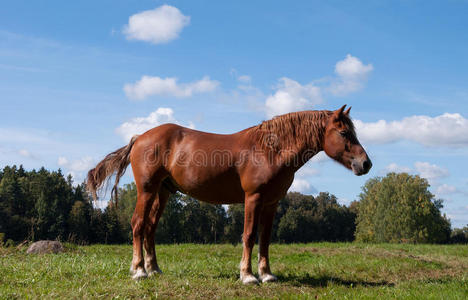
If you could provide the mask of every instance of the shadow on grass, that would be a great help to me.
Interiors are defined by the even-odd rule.
[[[308,273],[302,276],[290,275],[285,276],[281,275],[278,275],[278,283],[288,283],[294,286],[303,286],[305,285],[311,287],[325,287],[331,284],[336,284],[346,286],[354,287],[359,286],[370,287],[374,287],[385,286],[392,287],[396,284],[390,282],[384,281],[374,282],[370,281],[356,280],[345,280],[338,277],[328,276],[312,277]]]
[[[283,284],[281,283],[289,284],[293,286],[323,287],[325,287],[331,284],[335,284],[350,287],[356,287],[360,286],[365,287],[382,287],[380,286],[394,287],[396,284],[386,281],[375,281],[353,280],[346,280],[338,277],[323,275],[325,276],[313,277],[308,274],[305,274],[300,276],[288,274],[289,275],[283,275],[277,274],[278,279],[277,284]],[[238,280],[238,274],[234,273],[227,273],[221,273],[216,276],[211,278]]]

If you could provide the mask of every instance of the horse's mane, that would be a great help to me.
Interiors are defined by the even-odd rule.
[[[324,110],[320,111],[306,111],[294,112],[274,117],[250,128],[250,130],[262,147],[267,147],[271,148],[273,146],[282,149],[288,149],[293,150],[301,148],[305,145],[308,149],[315,150],[320,150],[323,136],[324,135],[326,122],[333,111]],[[354,132],[354,126],[350,118],[344,114],[342,120],[348,128]]]
[[[270,148],[274,147],[280,149],[297,149],[305,144],[311,149],[319,149],[326,121],[331,112],[329,111],[299,111],[277,116],[269,120],[267,120],[251,128],[251,131],[262,147]]]

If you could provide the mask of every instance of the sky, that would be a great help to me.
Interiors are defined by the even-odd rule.
[[[310,194],[326,191],[336,195],[342,205],[358,199],[362,187],[368,179],[391,172],[406,172],[426,178],[434,195],[444,201],[443,211],[450,219],[454,228],[468,225],[468,34],[468,2],[460,0],[438,1],[157,1],[104,0],[100,1],[15,1],[3,2],[0,13],[0,167],[20,163],[27,169],[45,167],[50,170],[62,169],[65,174],[73,174],[76,183],[83,182],[86,173],[108,153],[126,144],[132,136],[169,121],[199,130],[220,133],[233,133],[280,114],[302,110],[334,110],[345,104],[352,105],[351,115],[356,126],[358,137],[372,159],[373,167],[369,174],[359,177],[320,153],[299,171],[290,190]],[[133,181],[129,169],[121,182]]]

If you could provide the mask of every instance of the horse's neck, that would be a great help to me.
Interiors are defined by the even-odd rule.
[[[281,164],[286,166],[290,168],[295,172],[310,160],[314,156],[318,153],[324,149],[317,147],[311,148],[304,145],[304,146],[299,149],[294,149],[296,150],[291,149],[283,150],[279,151],[278,154],[277,161]]]
[[[282,144],[280,140],[279,150],[280,159],[285,162],[284,163],[292,166],[296,170],[303,166],[308,161],[314,156],[318,153],[323,150],[322,141],[323,141],[324,127],[322,120],[317,120],[316,126],[314,131],[310,132],[305,130],[296,130],[296,143],[292,144]],[[315,135],[313,139],[309,136],[305,136],[311,134]]]
[[[251,137],[262,149],[266,151],[275,158],[276,163],[292,166],[297,170],[309,160],[313,156],[322,150],[323,137],[327,120],[330,114],[330,111],[306,111],[302,112],[292,113],[276,117],[246,130],[248,134],[253,133]]]

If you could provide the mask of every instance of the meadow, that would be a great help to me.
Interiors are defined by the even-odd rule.
[[[159,264],[164,273],[136,282],[129,276],[129,268],[132,252],[131,245],[102,245],[80,246],[66,244],[66,252],[59,254],[34,255],[26,254],[26,246],[0,248],[0,299],[31,298],[165,298],[203,299],[222,298],[284,298],[353,299],[357,298],[440,299],[468,299],[468,247],[464,245],[361,244],[357,243],[311,243],[306,244],[272,244],[270,252],[273,272],[278,276],[279,282],[250,286],[243,286],[238,279],[238,268],[241,252],[241,245],[234,246],[229,244],[213,245],[187,244],[157,246]]]

